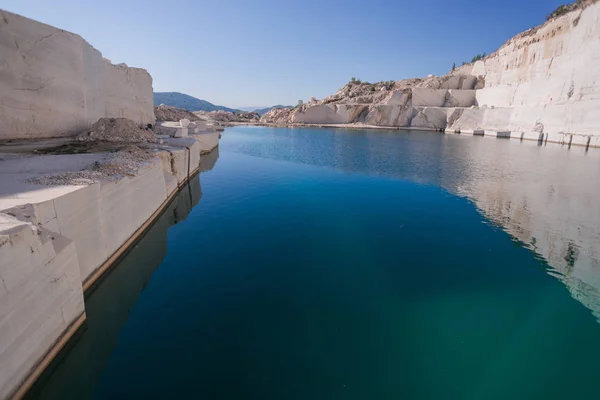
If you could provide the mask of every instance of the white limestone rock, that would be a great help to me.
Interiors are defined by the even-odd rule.
[[[447,125],[448,113],[455,110],[451,108],[433,107],[416,107],[416,115],[412,118],[410,126],[417,128],[440,129],[444,129]]]
[[[0,26],[0,59],[4,64],[0,80],[0,139],[69,136],[83,132],[101,117],[124,117],[141,125],[154,124],[152,79],[146,70],[113,65],[78,35],[5,11],[1,11]]]
[[[366,106],[348,105],[324,104],[313,106],[304,106],[294,112],[291,117],[291,122],[296,123],[321,124],[344,124],[353,122]]]
[[[461,90],[451,89],[447,91],[443,107],[469,107],[477,105],[476,94],[476,90]]]
[[[448,128],[451,130],[458,130],[462,131],[467,130],[472,130],[483,129],[483,123],[484,119],[485,109],[473,108],[467,109],[456,109],[449,115],[448,120]]]
[[[587,2],[588,7],[575,7],[574,11],[553,19],[540,26],[520,34],[509,40],[499,50],[477,62],[459,67],[448,75],[439,77],[431,75],[422,79],[416,78],[393,82],[381,82],[374,85],[353,83],[345,85],[333,95],[306,109],[272,112],[262,117],[265,122],[286,123],[324,123],[339,124],[357,122],[380,125],[442,128],[444,124],[451,129],[471,131],[485,129],[495,132],[516,132],[533,138],[544,132],[548,141],[594,144],[600,139],[600,82],[600,2]],[[349,106],[369,106],[368,114],[361,113],[349,115],[346,111]],[[381,105],[417,108],[413,117],[408,111],[401,112],[392,107],[386,108]],[[445,112],[447,122],[441,123]],[[446,112],[436,108],[449,108]]]
[[[582,10],[577,10],[552,20],[542,26],[523,33],[511,39],[496,52],[482,61],[478,61],[461,72],[485,77],[485,87],[477,92],[478,104],[514,108],[515,112],[510,116],[511,120],[504,121],[504,127],[533,131],[537,122],[543,124],[546,132],[551,133],[567,132],[588,135],[598,135],[600,124],[600,114],[593,111],[600,107],[600,20],[600,3],[597,2]]]
[[[413,88],[412,91],[412,106],[438,107],[442,107],[446,100],[447,89],[445,89]]]
[[[400,90],[393,91],[391,96],[387,100],[386,104],[391,105],[397,105],[406,106],[410,105],[410,103],[412,96],[412,90],[408,89]]]
[[[161,121],[156,123],[155,128],[155,132],[159,134],[167,135],[171,137],[184,137],[188,136],[188,128],[182,128],[181,123],[179,122],[165,121]]]
[[[385,126],[410,126],[410,123],[416,112],[415,108],[411,107],[406,107],[398,105],[378,105],[374,106],[371,106],[364,122],[370,125]]]
[[[57,339],[84,311],[83,293],[81,287],[78,257],[72,242],[58,233],[36,226],[35,215],[31,206],[24,206],[20,209],[13,209],[0,214],[0,302],[0,376],[0,397],[5,398],[18,387],[21,381],[40,360]],[[26,223],[21,219],[31,219]]]

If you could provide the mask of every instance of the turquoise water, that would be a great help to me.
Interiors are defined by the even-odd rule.
[[[600,300],[600,263],[599,156],[595,152],[495,139],[421,132],[284,129],[239,127],[225,130],[215,166],[192,183],[153,229],[87,300],[88,326],[29,396],[52,398],[355,399],[584,399],[600,397]]]

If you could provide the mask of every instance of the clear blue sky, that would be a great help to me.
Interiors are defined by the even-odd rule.
[[[455,61],[457,65],[481,52],[491,53],[513,35],[541,23],[556,6],[568,0],[411,0],[356,1],[352,0],[257,1],[247,0],[180,1],[100,0],[0,0],[2,8],[79,34],[115,63],[125,62],[129,65],[147,69],[154,78],[154,91],[179,91],[218,104],[232,107],[294,104],[300,99],[321,98],[333,93],[353,76],[372,82],[446,73]]]

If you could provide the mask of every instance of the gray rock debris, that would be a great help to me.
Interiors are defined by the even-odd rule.
[[[86,132],[76,138],[81,141],[100,141],[111,142],[134,143],[156,143],[157,139],[151,129],[138,126],[135,122],[125,118],[101,118]]]
[[[196,121],[202,119],[190,111],[186,109],[178,108],[162,104],[154,107],[154,111],[155,115],[157,121],[169,121],[176,122],[182,119],[187,119],[190,121]]]
[[[139,168],[147,164],[155,155],[153,151],[149,150],[145,150],[133,145],[130,145],[115,153],[108,154],[104,161],[94,163],[80,171],[72,171],[31,178],[26,181],[29,183],[53,186],[76,185],[89,185],[101,181],[116,181],[126,176],[132,176],[136,174]]]

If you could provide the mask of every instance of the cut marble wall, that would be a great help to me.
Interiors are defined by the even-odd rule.
[[[152,77],[146,70],[128,67],[124,64],[114,65],[80,36],[0,9],[0,58],[4,64],[0,69],[0,140],[15,139],[70,136],[83,132],[101,117],[125,117],[141,125],[154,124]]]

